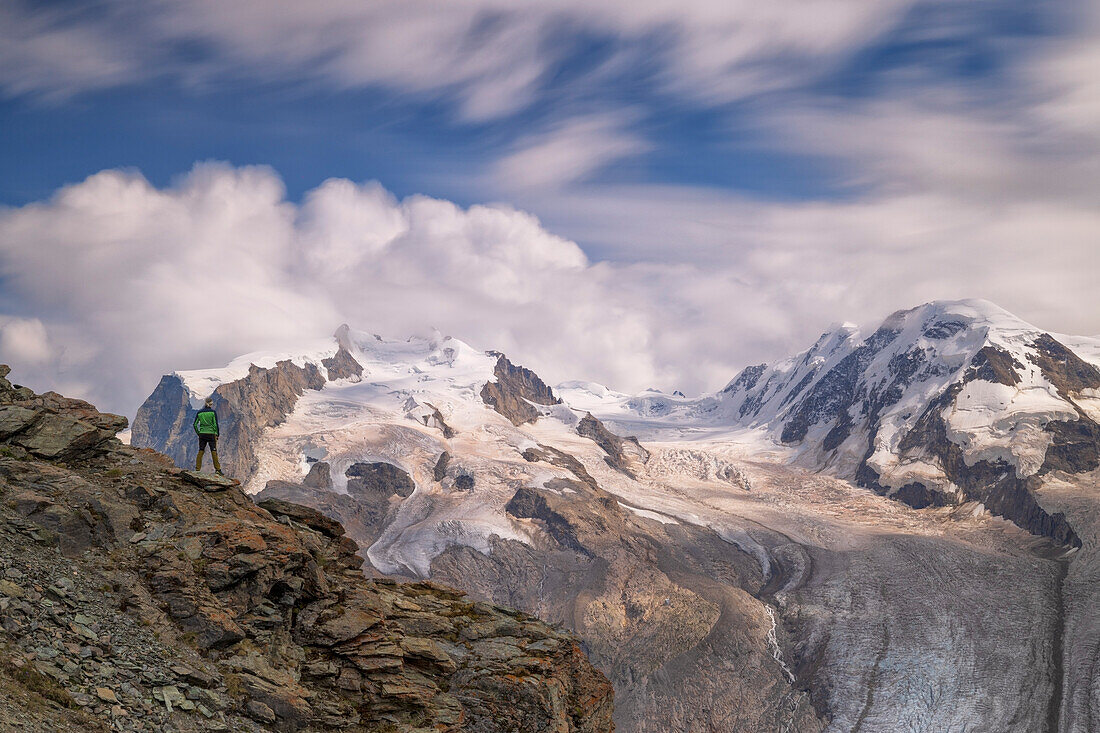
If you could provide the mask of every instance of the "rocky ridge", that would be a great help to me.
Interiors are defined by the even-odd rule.
[[[521,613],[465,598],[463,593],[429,582],[405,583],[363,577],[358,547],[340,524],[309,508],[275,500],[257,507],[234,481],[177,469],[164,455],[123,445],[113,437],[126,419],[96,412],[89,404],[48,393],[40,396],[9,383],[3,367],[0,380],[0,719],[14,731],[24,724],[59,730],[334,730],[605,731],[611,729],[611,686],[588,662],[573,637]]]
[[[485,403],[517,425],[535,421],[541,414],[534,404],[543,405],[555,405],[561,402],[553,393],[552,389],[541,380],[532,370],[512,364],[503,353],[489,352],[497,357],[494,373],[495,381],[486,382],[481,391],[481,397]]]

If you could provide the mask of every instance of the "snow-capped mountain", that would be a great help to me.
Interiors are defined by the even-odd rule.
[[[839,475],[859,475],[894,492],[914,482],[926,483],[929,490],[949,495],[957,493],[950,471],[922,431],[942,429],[943,437],[957,447],[967,468],[982,462],[1009,464],[1018,478],[1028,478],[1044,468],[1072,468],[1080,461],[1088,461],[1086,446],[1066,440],[1066,423],[1078,423],[1090,433],[1100,417],[1100,370],[1073,351],[1071,345],[1098,346],[1083,339],[1050,335],[986,301],[936,302],[891,315],[868,337],[847,325],[825,334],[808,351],[776,365],[744,369],[708,406],[747,425],[767,424],[781,443],[800,446],[809,466],[834,468]]]
[[[346,492],[349,470],[360,464],[390,462],[411,475],[415,483],[449,488],[461,476],[471,476],[477,456],[510,456],[521,465],[526,463],[518,451],[537,444],[515,428],[544,414],[556,414],[568,424],[580,419],[556,400],[550,389],[530,371],[511,364],[501,353],[477,351],[458,339],[438,335],[393,341],[342,326],[331,339],[297,352],[248,354],[221,369],[179,372],[166,376],[135,418],[132,443],[162,449],[183,465],[192,465],[197,450],[190,433],[190,417],[205,397],[213,394],[223,429],[219,445],[227,471],[243,478],[246,490],[255,495],[272,481],[299,482],[315,462],[324,461],[331,479],[330,489]],[[458,538],[453,527],[419,528],[418,538],[375,547],[373,563],[386,572],[428,575],[428,566],[435,555],[456,542],[486,550],[489,535],[527,541],[506,517],[502,508],[512,494],[500,495],[495,507],[480,496],[457,492],[448,497],[465,523]],[[466,462],[454,460],[447,475],[433,478],[439,458],[448,449],[466,454]]]
[[[1074,545],[1078,541],[1064,519],[1047,515],[1030,496],[1036,475],[1055,470],[1078,473],[1100,466],[1100,341],[1046,333],[985,300],[935,302],[893,314],[869,334],[848,323],[826,331],[808,350],[778,363],[749,366],[716,394],[693,400],[656,395],[620,396],[594,385],[573,384],[565,397],[577,397],[606,422],[638,428],[637,417],[654,422],[653,429],[683,426],[711,440],[735,426],[761,433],[775,445],[785,447],[787,460],[810,469],[831,473],[917,507],[954,505],[973,499],[1030,530]],[[747,435],[726,435],[726,440],[746,440]]]
[[[1100,564],[1094,485],[1099,476],[1100,341],[1046,333],[983,301],[936,302],[894,314],[872,331],[843,324],[827,332],[807,351],[772,365],[745,368],[720,392],[693,398],[650,390],[631,396],[588,381],[570,381],[551,387],[504,356],[442,335],[394,341],[343,327],[332,337],[293,352],[249,354],[223,368],[167,374],[135,417],[131,441],[161,449],[182,465],[193,465],[196,443],[189,430],[195,406],[212,393],[222,423],[222,463],[245,481],[249,493],[311,505],[341,520],[367,560],[368,571],[398,576],[431,577],[575,629],[616,688],[616,723],[624,730],[1088,730],[1089,699],[1099,689],[1100,626],[1086,611],[1100,596],[1088,579]],[[1062,720],[1086,720],[1085,726],[1051,726],[1051,708],[1064,708]],[[1004,659],[1030,659],[1007,670]]]

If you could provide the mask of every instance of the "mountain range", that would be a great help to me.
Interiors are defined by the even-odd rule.
[[[623,393],[588,381],[550,385],[506,356],[443,335],[394,341],[346,327],[295,352],[246,354],[223,368],[167,374],[139,410],[132,426],[131,442],[165,452],[183,467],[194,465],[191,418],[204,397],[212,396],[222,422],[221,461],[257,500],[294,500],[339,520],[361,548],[368,576],[429,579],[461,588],[473,597],[521,609],[577,633],[592,661],[613,683],[618,731],[1087,731],[1100,729],[1100,634],[1096,507],[1100,460],[1100,340],[1045,332],[984,301],[936,301],[891,315],[867,333],[847,323],[828,330],[806,351],[779,362],[746,367],[714,394]]]

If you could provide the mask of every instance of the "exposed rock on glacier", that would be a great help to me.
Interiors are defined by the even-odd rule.
[[[517,425],[536,420],[540,414],[539,410],[531,403],[541,405],[557,405],[561,401],[555,397],[551,388],[547,385],[532,371],[523,367],[513,365],[503,354],[499,354],[494,371],[495,381],[487,382],[482,389],[481,396],[485,403]]]
[[[610,466],[633,477],[635,469],[631,466],[647,461],[649,457],[648,453],[641,445],[635,437],[631,436],[624,439],[611,432],[598,420],[591,413],[587,413],[583,419],[579,422],[576,429],[578,434],[591,439],[607,453],[607,461]]]
[[[363,368],[342,344],[333,357],[323,359],[321,363],[326,368],[328,380],[347,379],[358,381],[363,373]]]

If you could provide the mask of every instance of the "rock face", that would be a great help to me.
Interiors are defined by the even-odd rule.
[[[368,500],[376,498],[383,501],[393,495],[404,497],[410,496],[416,488],[409,474],[393,464],[382,462],[373,463],[356,463],[347,469],[346,474],[348,480],[347,489],[350,494],[362,496]]]
[[[607,461],[610,466],[633,477],[635,469],[631,465],[643,464],[648,458],[648,453],[635,437],[621,438],[610,431],[596,418],[590,412],[577,424],[577,434],[594,440],[607,454]]]
[[[71,460],[95,451],[127,426],[127,420],[122,416],[100,413],[89,403],[64,397],[53,392],[37,395],[24,388],[15,388],[5,379],[11,370],[5,365],[0,365],[0,387],[6,391],[0,398],[0,438],[22,449],[34,457],[44,459]]]
[[[193,422],[197,409],[192,408],[189,393],[181,379],[174,374],[163,376],[155,389],[137,410],[131,429],[131,444],[137,447],[148,447],[169,456],[179,467],[193,467],[197,451],[197,442],[193,429]]]
[[[353,495],[336,493],[326,489],[319,489],[298,483],[282,481],[269,481],[265,489],[253,497],[258,504],[265,505],[269,501],[280,501],[308,506],[339,522],[361,547],[367,547],[377,539],[383,528],[390,510],[387,505],[369,501],[363,502]]]
[[[283,421],[306,389],[320,390],[326,382],[318,368],[311,363],[301,368],[287,359],[268,369],[252,366],[247,376],[218,386],[213,392],[214,408],[218,414],[220,430],[218,450],[223,469],[230,476],[247,477],[255,468],[254,445],[262,431]],[[198,445],[192,427],[196,410],[191,407],[187,391],[179,376],[167,375],[138,410],[132,431],[131,442],[135,446],[152,448],[169,456],[181,467],[194,466]]]
[[[364,578],[356,546],[340,524],[307,507],[275,500],[256,506],[233,480],[177,469],[166,456],[121,444],[112,437],[126,422],[79,401],[17,389],[0,376],[0,693],[0,721],[35,730],[205,731],[209,730],[580,731],[596,733],[613,729],[610,684],[588,662],[574,638],[524,614],[464,597],[463,593],[430,582],[406,583]],[[224,398],[248,406],[246,395],[231,392]],[[277,388],[289,375],[260,378]]]
[[[503,354],[499,354],[494,372],[496,382],[488,382],[482,387],[481,398],[485,403],[517,425],[535,421],[540,413],[531,403],[542,405],[552,405],[559,404],[560,400],[554,396],[552,389],[547,385],[532,371],[524,367],[513,365]]]
[[[326,368],[328,380],[345,379],[356,381],[362,378],[363,368],[354,358],[342,343],[336,354],[332,357],[322,360],[322,364]]]

